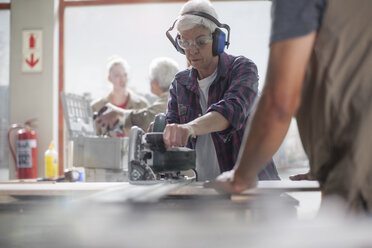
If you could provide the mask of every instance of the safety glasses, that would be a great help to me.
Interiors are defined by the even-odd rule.
[[[204,36],[200,36],[194,40],[187,40],[183,39],[179,36],[177,36],[177,41],[180,47],[186,50],[191,48],[191,46],[194,46],[199,49],[202,48],[210,42],[213,40],[212,35],[202,35]]]

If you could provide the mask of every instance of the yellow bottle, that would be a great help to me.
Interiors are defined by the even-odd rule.
[[[56,150],[54,149],[53,142],[51,142],[49,146],[49,148],[45,153],[45,177],[54,179],[58,178],[58,154]]]

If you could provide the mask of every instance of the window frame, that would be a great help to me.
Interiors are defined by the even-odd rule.
[[[10,10],[11,8],[11,4],[9,3],[0,3],[0,10]]]

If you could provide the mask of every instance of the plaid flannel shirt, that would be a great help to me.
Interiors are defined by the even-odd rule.
[[[212,139],[215,147],[221,173],[232,169],[236,161],[249,115],[258,91],[258,77],[257,68],[254,62],[242,56],[237,57],[223,53],[219,55],[219,61],[216,79],[209,87],[208,107],[207,112],[216,111],[222,115],[230,122],[230,126],[226,130],[211,133]],[[199,102],[200,94],[197,79],[197,69],[191,68],[178,73],[171,85],[168,101],[167,118],[168,123],[176,123],[180,124],[187,123],[201,116],[202,110]],[[270,163],[259,175],[259,179],[278,179],[277,171],[274,164]],[[197,137],[187,144],[189,148],[195,149]]]

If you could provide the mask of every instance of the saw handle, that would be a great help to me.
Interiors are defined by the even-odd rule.
[[[153,126],[153,132],[163,132],[165,128],[166,124],[166,117],[164,113],[160,113],[155,116],[155,118]]]
[[[164,152],[166,151],[166,147],[163,140],[163,133],[161,132],[151,132],[145,134],[145,138],[147,143],[150,147],[151,150],[155,151]]]

